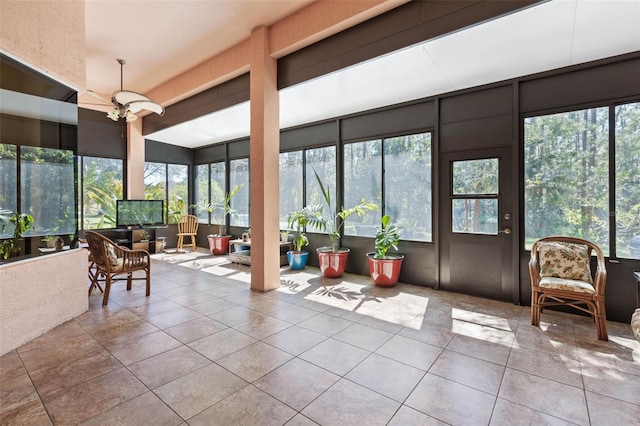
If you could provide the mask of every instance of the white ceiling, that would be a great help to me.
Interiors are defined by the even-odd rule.
[[[280,102],[280,123],[283,128],[457,90],[640,50],[640,0],[554,0],[510,15],[380,57],[316,79],[282,90]],[[249,104],[245,103],[146,136],[154,140],[192,148],[232,139],[249,136]]]
[[[249,37],[252,29],[262,25],[269,26],[312,2],[312,0],[120,0],[85,0],[86,74],[86,88],[100,94],[107,100],[120,85],[120,67],[115,58],[124,58],[127,62],[124,68],[124,85],[126,89],[145,93]]]

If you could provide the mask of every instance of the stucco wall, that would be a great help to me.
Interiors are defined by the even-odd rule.
[[[75,89],[84,89],[86,85],[85,54],[85,4],[83,0],[45,1],[0,0],[0,49],[5,53],[29,65],[63,83]]]
[[[88,310],[87,249],[75,249],[63,252],[51,254],[0,265],[0,356],[15,349],[57,326],[79,315]]]

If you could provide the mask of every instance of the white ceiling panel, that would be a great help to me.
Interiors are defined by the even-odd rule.
[[[554,0],[414,46],[282,90],[280,98],[280,125],[284,128],[485,84],[640,50],[640,0]],[[228,109],[149,135],[150,139],[191,147],[196,147],[231,139],[249,136],[249,109],[247,105],[236,110]]]

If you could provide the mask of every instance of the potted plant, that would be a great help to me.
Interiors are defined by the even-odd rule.
[[[0,210],[0,221],[1,225],[0,232],[4,231],[6,226],[10,224],[14,224],[13,236],[0,242],[0,255],[5,260],[10,257],[18,255],[20,251],[20,244],[23,234],[30,229],[34,221],[33,217],[29,214],[23,213],[24,214],[15,213],[5,210]]]
[[[304,233],[304,229],[309,222],[320,215],[320,212],[315,208],[307,206],[302,209],[291,212],[287,217],[287,228],[292,230],[292,242],[295,250],[287,251],[287,260],[289,265],[292,270],[300,270],[305,268],[308,260],[308,251],[303,251],[302,248],[308,245],[309,241]]]
[[[360,216],[364,215],[369,211],[377,210],[378,206],[372,203],[367,203],[364,199],[357,205],[347,209],[343,207],[339,210],[332,208],[332,200],[330,188],[324,184],[318,174],[314,169],[315,176],[329,212],[329,216],[323,216],[320,209],[320,214],[310,218],[309,223],[313,225],[318,229],[322,231],[328,230],[328,234],[331,242],[331,247],[320,247],[316,249],[318,256],[320,269],[324,276],[328,278],[336,278],[342,276],[346,266],[347,259],[350,249],[348,248],[340,247],[341,232],[344,225],[345,220],[353,214]]]
[[[210,250],[212,254],[216,255],[227,254],[231,237],[232,236],[226,234],[226,225],[227,215],[234,213],[230,206],[231,199],[244,187],[244,184],[238,184],[231,191],[225,194],[223,199],[216,202],[208,203],[201,202],[192,206],[206,209],[212,216],[212,222],[217,224],[219,233],[207,235]]]
[[[44,237],[43,236],[42,240],[45,244],[47,248],[55,248],[55,245],[57,237],[56,235],[49,235]]]
[[[377,230],[375,238],[375,252],[366,253],[368,259],[370,274],[371,278],[376,285],[383,287],[390,287],[395,285],[398,280],[404,255],[397,253],[387,253],[390,248],[397,250],[397,245],[400,239],[399,229],[396,224],[392,222],[390,216],[384,215],[381,220],[381,227]]]

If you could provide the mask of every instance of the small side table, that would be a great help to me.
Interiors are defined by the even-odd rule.
[[[637,287],[637,307],[639,307],[640,309],[640,272],[634,272],[634,276],[636,281]]]

